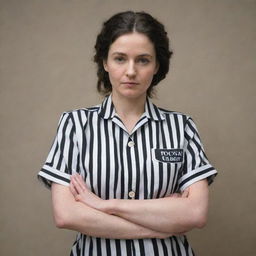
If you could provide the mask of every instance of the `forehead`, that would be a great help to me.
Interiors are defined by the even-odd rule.
[[[118,52],[126,54],[149,54],[154,55],[155,53],[154,46],[153,44],[147,36],[141,33],[134,32],[132,33],[122,35],[119,37],[110,45],[109,54],[114,54],[112,53]]]

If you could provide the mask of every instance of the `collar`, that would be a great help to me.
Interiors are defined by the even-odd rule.
[[[113,103],[112,101],[112,97],[111,93],[108,97],[107,95],[104,100],[100,106],[98,113],[102,118],[107,119],[112,119],[116,114],[115,108]],[[145,116],[149,119],[157,121],[160,121],[165,120],[165,116],[161,110],[155,105],[151,102],[149,98],[147,97],[145,104],[145,109],[144,116]]]

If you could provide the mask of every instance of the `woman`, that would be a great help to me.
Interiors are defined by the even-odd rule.
[[[194,255],[184,234],[194,228],[202,228],[206,222],[208,206],[208,186],[212,181],[217,172],[209,163],[204,152],[196,127],[191,118],[183,114],[157,108],[149,99],[153,93],[153,88],[167,75],[169,68],[169,60],[172,54],[169,50],[169,41],[163,25],[147,13],[130,11],[116,14],[104,23],[95,45],[96,53],[94,59],[98,66],[98,90],[106,96],[102,104],[97,106],[63,113],[59,123],[57,134],[45,164],[39,173],[39,177],[47,186],[51,187],[54,217],[57,227],[79,231],[70,255]]]

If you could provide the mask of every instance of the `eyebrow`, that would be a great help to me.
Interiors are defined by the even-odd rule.
[[[148,57],[153,58],[153,56],[149,54],[145,53],[141,54],[139,54],[138,57]],[[120,55],[125,56],[128,55],[122,52],[113,52],[112,55]]]

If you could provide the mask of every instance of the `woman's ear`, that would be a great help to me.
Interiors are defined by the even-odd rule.
[[[103,66],[105,71],[108,72],[107,60],[103,60]]]

